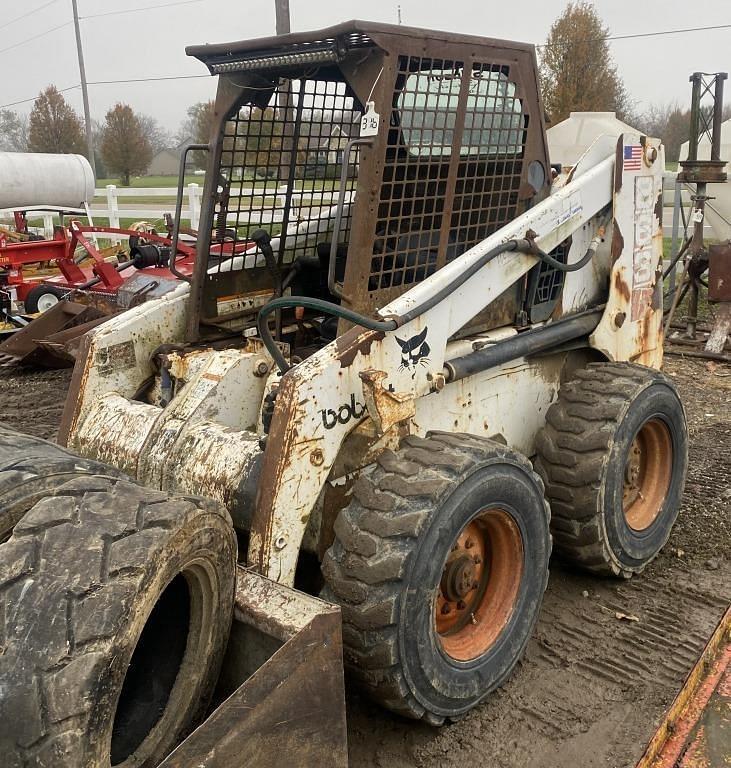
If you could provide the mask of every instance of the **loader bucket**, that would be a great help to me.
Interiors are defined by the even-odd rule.
[[[341,619],[338,607],[239,567],[237,573],[234,621],[217,694],[220,704],[199,727],[160,764],[158,768],[271,768],[278,766],[327,766],[347,768],[347,743],[342,654]]]
[[[15,333],[0,345],[0,365],[22,364],[29,365],[37,365],[54,368],[71,367],[74,362],[73,355],[67,352],[66,345],[103,321],[108,315],[96,307],[65,300],[61,300],[53,307],[37,317],[25,327]]]

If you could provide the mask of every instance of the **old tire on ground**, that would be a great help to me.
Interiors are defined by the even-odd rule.
[[[31,289],[27,295],[24,304],[25,312],[29,314],[42,313],[55,306],[58,302],[69,294],[70,289],[44,284],[40,284]]]
[[[207,703],[218,674],[232,619],[236,550],[235,535],[228,515],[220,505],[201,499],[175,498],[117,479],[89,475],[72,480],[35,505],[16,526],[12,538],[0,547],[0,616],[4,617],[1,640],[0,752],[7,768],[77,768],[84,766],[152,767],[157,765],[193,725]]]
[[[549,514],[540,479],[533,472],[528,460],[498,443],[471,435],[434,433],[426,439],[407,437],[398,452],[385,451],[379,458],[375,470],[358,478],[351,503],[338,516],[335,527],[336,537],[322,564],[327,585],[323,595],[342,606],[344,653],[347,668],[374,699],[395,712],[435,724],[460,717],[506,680],[522,653],[536,621],[547,580],[550,551]]]
[[[8,539],[15,525],[22,515],[51,490],[81,475],[92,474],[121,475],[118,470],[94,461],[82,458],[48,441],[0,426],[0,544]]]
[[[543,479],[552,510],[552,529],[556,551],[566,559],[592,572],[627,577],[642,570],[658,553],[667,541],[678,513],[687,470],[688,441],[685,414],[674,384],[659,371],[628,363],[596,363],[576,372],[576,378],[562,386],[558,399],[548,410],[546,426],[538,436],[536,468]]]

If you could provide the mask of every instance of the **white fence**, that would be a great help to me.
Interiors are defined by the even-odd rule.
[[[230,188],[229,221],[237,221],[237,210],[242,214],[260,208],[252,224],[281,223],[288,193],[291,201],[290,221],[311,218],[311,210],[336,205],[338,190],[325,191],[319,189],[307,190],[294,188],[289,193],[286,185],[275,188],[249,188],[240,186]],[[173,188],[121,188],[109,184],[104,190],[98,189],[95,193],[96,197],[106,196],[107,204],[104,209],[95,203],[91,208],[91,215],[95,218],[108,218],[110,227],[119,227],[120,218],[155,220],[162,219],[165,213],[174,214],[177,190]],[[183,205],[181,219],[190,221],[191,229],[199,228],[202,196],[202,186],[191,182],[184,189]],[[138,204],[145,207],[136,207],[124,203],[125,198],[146,198],[169,197],[173,202],[162,204],[158,201]],[[262,206],[257,206],[245,201],[252,198],[262,198]]]
[[[285,184],[276,188],[270,187],[258,188],[254,187],[232,186],[229,192],[229,222],[239,224],[264,225],[282,222],[286,200],[290,199],[289,221],[293,223],[319,217],[321,211],[335,206],[338,196],[338,188],[327,190],[293,188],[290,192]],[[110,227],[119,228],[122,219],[144,220],[154,224],[162,220],[165,214],[174,215],[177,188],[132,188],[109,185],[95,190],[95,201],[88,208],[88,212],[95,225],[101,219],[107,219]],[[199,229],[203,187],[196,183],[190,183],[184,189],[181,219],[189,221],[192,229]],[[29,213],[29,219],[43,219],[43,228],[32,228],[48,238],[52,237],[54,225],[59,222],[59,213],[51,211],[40,211],[36,214]],[[252,216],[250,222],[245,221],[250,211]],[[261,204],[254,202],[253,198],[261,198]],[[8,213],[8,221],[12,221],[12,213]],[[0,210],[0,221],[5,219]],[[125,199],[134,199],[126,204]],[[98,199],[105,198],[105,204]],[[148,197],[150,202],[143,202]]]
[[[108,185],[103,189],[95,189],[95,198],[106,196],[106,207],[100,207],[98,203],[93,203],[89,210],[93,218],[108,218],[110,227],[119,228],[121,218],[129,219],[154,220],[162,219],[166,213],[174,215],[177,188],[121,188],[114,185]],[[192,229],[197,229],[199,224],[202,194],[202,187],[196,183],[190,183],[184,190],[182,219],[190,220]],[[125,198],[148,198],[172,198],[172,202],[166,203],[155,202],[138,204],[143,207],[128,206],[123,203]],[[119,208],[121,200],[123,208]]]

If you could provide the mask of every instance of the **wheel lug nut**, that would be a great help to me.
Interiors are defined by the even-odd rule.
[[[457,604],[457,608],[460,610],[462,610],[466,607],[466,603],[462,600],[459,600]]]
[[[481,556],[477,555],[473,558],[473,561],[475,565],[479,565],[483,562]]]
[[[449,604],[447,603],[446,603],[442,605],[441,612],[443,615],[447,615],[451,612],[451,608]]]
[[[474,581],[471,586],[471,589],[474,590],[478,588],[479,584],[477,581]]]
[[[472,548],[474,545],[474,541],[470,538],[468,538],[465,543],[465,548],[468,549]]]

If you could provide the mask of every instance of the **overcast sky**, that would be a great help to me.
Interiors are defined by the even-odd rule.
[[[184,4],[154,9],[177,0],[78,0],[88,81],[92,82],[158,76],[206,74],[202,64],[185,56],[185,45],[229,41],[274,34],[274,0],[189,0]],[[78,84],[79,76],[70,0],[0,0],[0,106],[31,98],[51,82],[60,89]],[[675,101],[688,106],[690,98],[689,74],[695,70],[710,72],[731,70],[731,29],[726,29],[611,41],[611,49],[620,74],[641,111],[650,103]],[[403,24],[537,43],[544,42],[551,24],[566,5],[565,0],[400,0]],[[595,5],[614,36],[693,27],[731,24],[731,0],[693,0],[691,4],[677,0],[595,0]],[[214,77],[196,79],[120,84],[89,85],[92,118],[100,119],[119,100],[155,117],[169,130],[176,131],[189,105],[214,96]],[[290,0],[293,31],[316,29],[354,18],[396,23],[398,0]],[[78,88],[64,95],[81,112],[81,95]],[[23,113],[30,110],[29,103],[11,107]],[[727,83],[727,101],[731,100],[731,83]],[[145,11],[116,13],[126,9],[141,9]]]

